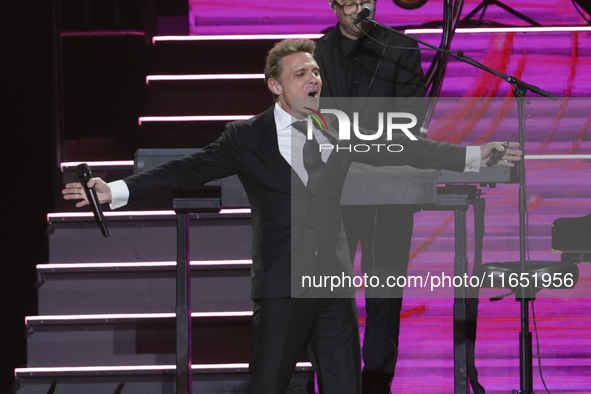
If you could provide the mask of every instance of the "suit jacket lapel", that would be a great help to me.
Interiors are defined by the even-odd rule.
[[[253,123],[253,127],[257,129],[257,132],[252,134],[253,149],[255,154],[273,171],[284,178],[289,180],[291,176],[291,167],[280,153],[278,145],[277,132],[274,116],[274,108],[273,106],[261,114]]]

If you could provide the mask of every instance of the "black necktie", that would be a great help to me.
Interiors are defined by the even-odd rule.
[[[313,187],[320,177],[323,167],[325,164],[322,159],[319,145],[315,138],[307,139],[307,123],[306,121],[298,121],[293,123],[293,127],[300,132],[306,137],[306,141],[303,148],[303,156],[304,166],[308,175],[308,186]]]

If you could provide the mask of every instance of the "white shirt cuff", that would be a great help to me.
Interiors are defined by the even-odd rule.
[[[112,198],[110,204],[110,209],[116,209],[127,205],[129,197],[129,190],[126,184],[123,180],[118,180],[113,182],[108,183],[111,191],[111,196]]]
[[[465,165],[464,172],[480,172],[481,155],[481,151],[480,146],[466,146],[466,160]]]

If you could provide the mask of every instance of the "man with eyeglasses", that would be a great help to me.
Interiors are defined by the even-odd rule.
[[[363,4],[377,5],[375,0],[356,2],[349,0],[329,0],[329,4],[338,18],[338,24],[318,40],[315,54],[324,84],[321,96],[326,97],[425,97],[424,75],[421,66],[420,52],[416,43],[406,38],[362,22],[356,26],[353,22]],[[382,205],[378,206],[342,206],[343,222],[347,236],[350,252],[353,258],[360,240],[362,251],[361,270],[369,275],[382,269],[389,269],[397,275],[406,276],[412,235],[414,209],[410,206]],[[389,394],[398,353],[398,343],[402,294],[402,290],[388,298],[371,298],[366,291],[366,322],[363,346],[363,394]],[[371,113],[393,111],[414,113],[420,126],[424,114],[420,99],[410,100],[401,100],[401,105],[396,108],[381,108]],[[361,125],[369,129],[377,129],[373,119],[361,120]],[[419,130],[417,125],[412,132],[418,136]]]

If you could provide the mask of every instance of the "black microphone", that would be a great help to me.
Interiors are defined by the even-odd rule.
[[[104,237],[109,237],[109,233],[105,223],[105,218],[102,211],[98,197],[94,188],[89,188],[87,184],[92,177],[92,172],[90,168],[86,163],[81,163],[76,168],[76,172],[77,176],[83,187],[88,200],[93,212],[96,221]]]
[[[366,3],[361,6],[361,9],[357,15],[353,22],[356,26],[360,21],[373,17],[375,13],[375,8],[371,5]]]
[[[505,153],[509,145],[509,141],[506,142],[501,144],[502,145],[504,149],[502,150],[497,150],[495,147],[493,150],[493,154],[489,159],[486,164],[487,167],[490,167],[496,165],[500,160]]]

